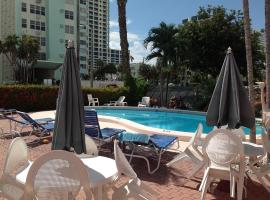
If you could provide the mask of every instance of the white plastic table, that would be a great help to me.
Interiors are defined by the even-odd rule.
[[[84,156],[80,158],[86,167],[87,168],[90,186],[92,188],[98,188],[98,199],[102,199],[102,186],[105,184],[110,183],[115,180],[118,176],[118,172],[115,161],[113,159],[101,156],[91,157],[86,157]],[[27,168],[26,168],[22,171],[16,175],[16,180],[24,185],[26,182],[27,175],[31,166],[33,162],[30,162],[30,163]]]

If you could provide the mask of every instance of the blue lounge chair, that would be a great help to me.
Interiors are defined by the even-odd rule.
[[[24,112],[17,111],[16,113],[24,120],[19,121],[14,119],[12,120],[16,122],[15,131],[16,129],[16,128],[20,123],[21,129],[20,134],[23,128],[27,126],[31,126],[33,130],[29,135],[31,135],[34,130],[39,136],[40,137],[42,137],[48,134],[53,131],[54,127],[54,123],[52,118],[46,118],[34,119]]]
[[[133,157],[141,158],[145,160],[147,164],[148,169],[148,173],[151,174],[155,173],[159,168],[162,154],[168,149],[169,149],[172,144],[176,142],[178,142],[178,138],[174,136],[170,136],[155,134],[151,135],[138,133],[123,132],[119,134],[119,139],[124,145],[128,145],[131,152],[130,154],[124,154],[131,157],[129,161],[131,162]],[[150,156],[157,156],[157,164],[155,168],[151,170],[150,165],[150,163],[148,157]],[[178,146],[179,148],[179,143]]]
[[[85,110],[85,115],[84,119],[85,123],[85,134],[96,139],[100,142],[109,142],[120,133],[126,130],[122,129],[112,128],[106,128],[100,129],[97,113],[95,110]]]

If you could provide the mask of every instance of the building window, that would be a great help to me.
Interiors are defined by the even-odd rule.
[[[69,25],[65,25],[65,33],[70,34],[74,34],[74,27]]]
[[[45,22],[41,22],[41,30],[44,31],[46,30]]]
[[[30,13],[35,14],[35,6],[31,4],[30,7]]]
[[[68,10],[65,10],[65,18],[68,19],[73,20],[73,12]]]
[[[80,0],[80,4],[86,5],[86,0]]]
[[[45,7],[33,5],[31,3],[30,8],[30,13],[34,14],[41,15],[45,16]]]
[[[45,22],[36,21],[32,20],[30,20],[30,29],[36,30],[40,30],[45,31],[46,27],[45,29]]]
[[[80,60],[82,61],[86,61],[86,57],[84,56],[80,56]]]
[[[42,37],[41,36],[40,45],[42,46],[46,46],[46,38]]]
[[[21,11],[23,12],[27,12],[27,7],[26,3],[22,3],[21,5],[22,5]]]
[[[35,29],[35,21],[31,20],[30,21],[30,29]]]
[[[27,19],[22,19],[22,28],[27,28]]]
[[[41,15],[45,16],[45,7],[41,7]]]
[[[80,64],[80,66],[82,69],[86,69],[86,64]]]

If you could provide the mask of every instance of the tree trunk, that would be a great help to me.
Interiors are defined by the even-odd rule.
[[[127,0],[117,0],[118,6],[118,20],[119,24],[120,42],[122,56],[121,65],[123,66],[125,77],[127,77],[131,76],[130,64],[129,59],[130,58],[128,49],[129,47],[127,36],[126,17],[126,6]]]
[[[251,104],[252,110],[253,115],[255,116],[254,103],[254,94],[253,75],[253,69],[252,56],[251,37],[250,19],[249,14],[249,4],[248,0],[243,0],[244,21],[245,40],[246,56],[247,67],[248,79],[249,95],[249,99]],[[254,143],[256,143],[256,127],[254,122],[254,125],[252,129],[250,131],[250,141]]]
[[[165,98],[166,107],[168,107],[168,86],[170,78],[170,74],[171,73],[167,72],[166,77],[166,85]]]
[[[163,93],[164,79],[162,71],[162,66],[160,66],[160,77],[159,75],[160,83],[160,106],[163,107],[164,106],[164,102],[163,97],[164,96]]]
[[[265,0],[265,32],[266,50],[266,105],[269,110],[270,106],[270,0]]]

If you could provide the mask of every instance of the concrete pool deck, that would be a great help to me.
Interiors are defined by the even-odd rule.
[[[132,166],[142,181],[154,190],[158,192],[159,195],[154,200],[196,200],[200,199],[201,194],[198,190],[202,178],[203,172],[199,173],[197,177],[189,181],[185,177],[191,170],[193,166],[191,162],[188,159],[178,163],[174,166],[169,168],[164,164],[173,157],[175,154],[168,152],[163,157],[160,169],[152,175],[147,174],[146,165],[141,159],[133,159]],[[252,200],[256,199],[261,200],[270,200],[270,195],[251,173],[251,179],[247,179],[247,183],[246,187],[247,191],[247,200]],[[211,188],[211,192],[208,192],[206,196],[206,200],[230,200],[228,187],[227,183],[215,181]],[[29,146],[29,160],[36,160],[37,158],[51,150],[51,143],[46,144],[38,144],[34,146]],[[0,171],[2,172],[8,147],[12,139],[8,138],[2,138],[0,141]],[[54,111],[44,112],[44,116],[39,113],[32,113],[31,115],[36,118],[45,117],[54,117]],[[0,127],[4,129],[5,132],[9,132],[9,121],[4,119],[0,119]],[[102,148],[100,151],[100,155],[108,156],[113,158],[113,156],[108,149]],[[23,138],[27,140],[37,139],[34,135],[32,136],[24,136]],[[101,127],[112,125],[108,122],[101,122]],[[108,190],[107,199],[111,199],[112,190]],[[118,186],[127,180],[125,178],[119,181]],[[181,142],[181,149],[183,149],[186,142]],[[83,194],[80,195],[77,199],[85,199]],[[150,164],[155,164],[157,160],[152,160]],[[1,200],[5,199],[0,197]]]

